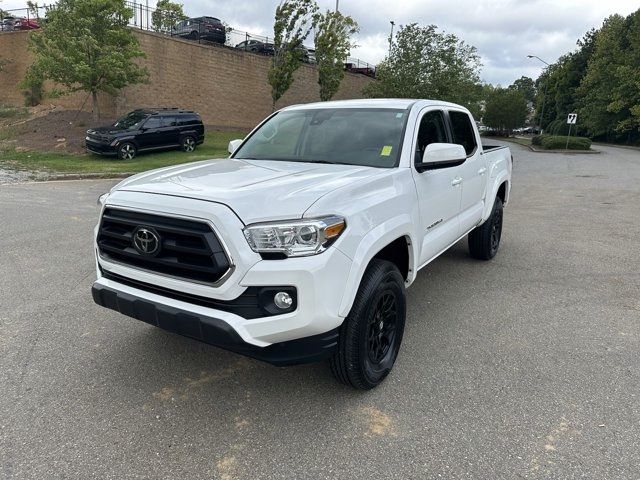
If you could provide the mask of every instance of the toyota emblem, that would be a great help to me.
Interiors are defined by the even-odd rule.
[[[137,227],[133,234],[133,245],[138,252],[147,255],[154,255],[160,250],[160,239],[157,233],[153,229],[146,227]]]

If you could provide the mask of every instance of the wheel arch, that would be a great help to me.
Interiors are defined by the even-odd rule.
[[[121,145],[125,143],[129,143],[133,145],[136,149],[137,150],[139,149],[139,145],[137,141],[135,136],[127,136],[129,137],[118,138],[116,148],[118,148],[119,149]]]
[[[510,180],[507,173],[505,171],[497,177],[489,194],[486,198],[482,219],[483,222],[487,220],[491,214],[492,209],[496,198],[500,197],[504,205],[506,205],[509,199],[510,189]]]
[[[351,309],[359,287],[365,272],[373,259],[382,259],[394,263],[399,269],[405,281],[406,286],[410,285],[415,277],[417,252],[416,251],[417,246],[411,234],[411,225],[403,223],[395,228],[390,229],[383,235],[378,235],[390,226],[386,224],[380,226],[367,234],[359,244],[347,281],[339,312],[340,317],[346,317]],[[366,252],[359,255],[358,252]]]

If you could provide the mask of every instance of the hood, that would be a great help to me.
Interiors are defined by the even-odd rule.
[[[313,203],[326,194],[343,186],[374,176],[383,174],[388,169],[347,165],[316,164],[297,162],[227,159],[200,162],[143,173],[125,180],[116,186],[114,190],[171,195],[215,202],[227,205],[247,224],[261,221],[300,218]]]
[[[108,125],[110,126],[104,126],[88,129],[87,133],[91,134],[91,133],[95,134],[104,135],[111,135],[120,133],[126,130],[127,129],[114,127],[113,125]]]

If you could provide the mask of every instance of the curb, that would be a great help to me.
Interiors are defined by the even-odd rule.
[[[609,147],[616,148],[620,148],[630,150],[640,151],[640,147],[629,145],[622,145],[606,143],[598,142],[593,142],[593,145]]]
[[[568,155],[577,154],[599,154],[602,152],[597,150],[592,149],[588,150],[547,150],[534,148],[532,145],[523,144],[512,140],[503,138],[499,138],[500,140],[515,144],[527,148],[531,151],[537,153],[553,153],[570,154]]]

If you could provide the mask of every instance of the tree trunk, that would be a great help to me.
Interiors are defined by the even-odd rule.
[[[97,91],[93,91],[91,92],[92,96],[92,118],[95,123],[99,120],[100,116],[99,110],[98,103]]]

